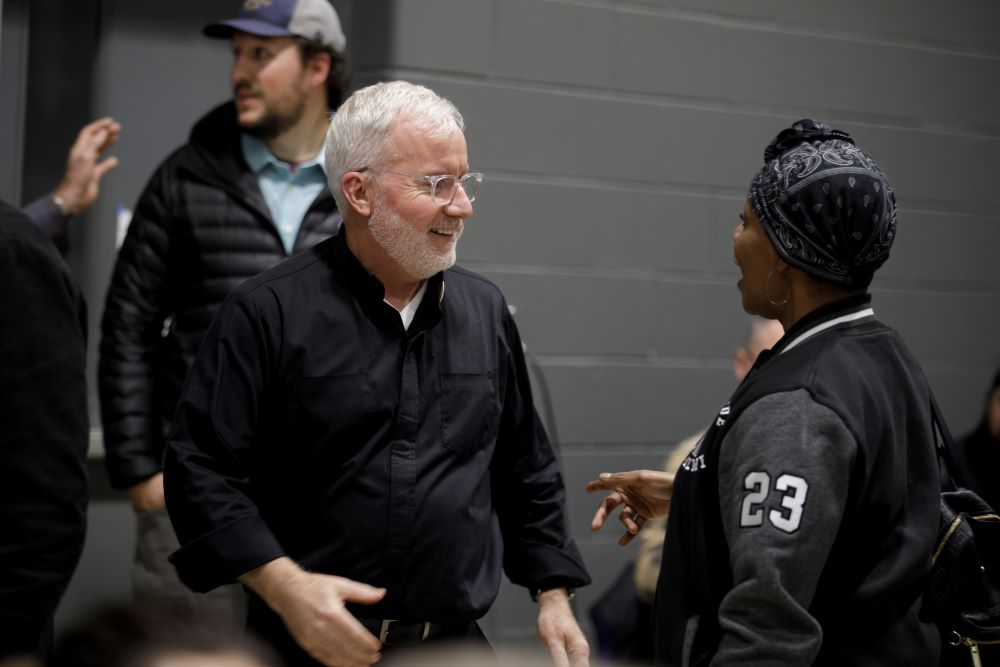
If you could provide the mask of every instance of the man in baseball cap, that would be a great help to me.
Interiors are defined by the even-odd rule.
[[[133,576],[135,595],[179,598],[241,624],[246,599],[235,585],[206,595],[194,595],[181,584],[166,556],[179,547],[165,512],[162,477],[163,447],[181,388],[205,330],[225,297],[244,280],[337,233],[341,220],[327,184],[323,149],[330,111],[338,107],[344,94],[344,34],[337,14],[327,0],[246,0],[236,18],[207,25],[205,35],[229,39],[233,56],[231,71],[232,98],[197,121],[187,143],[167,158],[155,172],[140,197],[112,277],[103,318],[98,377],[108,472],[114,486],[127,490],[137,515],[137,545]]]

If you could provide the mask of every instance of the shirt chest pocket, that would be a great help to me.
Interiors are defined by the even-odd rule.
[[[470,457],[490,446],[496,440],[499,414],[499,400],[495,370],[482,373],[445,373],[440,376],[442,440],[445,447],[460,457]]]

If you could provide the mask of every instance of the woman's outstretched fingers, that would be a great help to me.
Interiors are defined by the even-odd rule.
[[[623,497],[617,492],[613,492],[602,500],[597,509],[591,523],[591,527],[592,531],[597,531],[601,529],[615,508],[624,502]]]
[[[669,509],[669,503],[675,474],[662,471],[635,470],[626,472],[602,473],[595,479],[587,483],[586,488],[590,493],[601,490],[614,492],[604,499],[598,509],[591,526],[593,530],[597,530],[603,525],[611,511],[621,503],[626,503],[647,519],[666,515]],[[613,496],[615,501],[609,502]]]
[[[626,506],[619,515],[619,519],[625,527],[626,531],[619,540],[618,544],[625,547],[641,530],[648,520],[648,519],[640,514],[633,508]]]

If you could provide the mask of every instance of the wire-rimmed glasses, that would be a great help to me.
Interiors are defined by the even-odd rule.
[[[367,171],[388,173],[408,177],[418,181],[429,183],[433,200],[436,205],[446,206],[451,204],[457,192],[458,186],[461,186],[470,202],[475,200],[479,187],[484,177],[483,173],[477,172],[469,172],[459,178],[453,175],[422,175],[382,168],[370,167],[364,167],[356,171],[361,172]]]

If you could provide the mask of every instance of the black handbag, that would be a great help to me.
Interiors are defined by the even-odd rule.
[[[956,485],[950,472],[953,468],[950,452],[956,446],[932,395],[931,401],[942,487],[940,525],[937,543],[931,558],[932,567],[923,595],[921,617],[936,624],[945,640],[954,645],[968,648],[972,664],[981,667],[980,645],[1000,645],[1000,515],[974,492]]]

